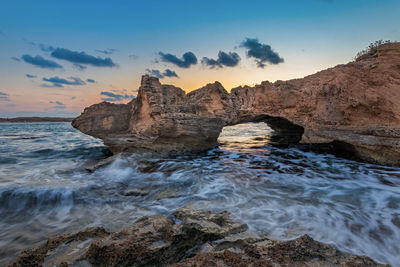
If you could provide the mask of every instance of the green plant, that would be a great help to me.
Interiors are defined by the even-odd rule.
[[[365,49],[356,54],[355,60],[357,60],[367,55],[372,55],[376,53],[378,49],[378,47],[384,44],[391,43],[393,42],[389,40],[383,41],[385,40],[379,40],[372,43]]]

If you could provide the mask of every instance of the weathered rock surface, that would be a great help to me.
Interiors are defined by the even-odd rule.
[[[193,152],[210,149],[217,145],[217,139],[223,127],[245,122],[264,121],[276,130],[298,132],[298,142],[315,144],[328,143],[338,144],[365,160],[378,163],[400,165],[400,43],[383,44],[372,54],[366,55],[356,61],[334,67],[300,79],[271,83],[267,81],[253,87],[248,86],[235,88],[229,93],[217,82],[186,94],[182,89],[169,85],[162,85],[155,77],[143,76],[137,98],[124,105],[111,104],[105,102],[86,108],[82,114],[72,122],[73,126],[85,133],[102,139],[113,152],[146,150],[160,153],[174,153]]]
[[[290,241],[277,241],[266,239],[249,238],[245,239],[235,239],[232,235],[246,231],[246,225],[233,221],[227,212],[214,213],[207,211],[200,211],[187,208],[181,208],[174,213],[175,220],[161,216],[142,217],[131,226],[116,233],[109,233],[100,227],[88,229],[78,233],[51,238],[43,245],[33,250],[23,252],[10,266],[135,266],[166,266],[176,264],[173,266],[383,266],[366,257],[343,253],[331,246],[317,242],[307,235]]]

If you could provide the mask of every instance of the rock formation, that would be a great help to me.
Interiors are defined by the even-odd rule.
[[[16,267],[31,266],[176,266],[290,266],[383,266],[364,256],[358,256],[341,252],[332,246],[318,242],[306,235],[290,241],[277,241],[264,238],[250,238],[240,239],[236,234],[244,234],[248,226],[232,220],[227,212],[214,213],[207,211],[194,210],[187,208],[181,208],[175,212],[172,218],[160,216],[151,216],[143,217],[127,228],[115,233],[109,233],[101,227],[91,228],[74,234],[64,235],[48,239],[47,243],[35,249],[23,252],[10,266]]]
[[[340,65],[300,79],[271,83],[267,81],[253,87],[246,86],[234,88],[229,94],[218,81],[186,94],[182,89],[169,85],[162,85],[157,78],[144,76],[136,99],[127,104],[113,104],[105,102],[86,108],[82,114],[73,121],[72,125],[84,133],[101,138],[114,154],[123,151],[153,151],[159,153],[174,153],[195,152],[212,148],[218,145],[217,139],[224,126],[247,122],[265,121],[274,129],[280,131],[288,131],[297,133],[299,142],[307,144],[338,144],[366,161],[388,164],[400,165],[400,43],[383,44],[375,51],[345,65]]]

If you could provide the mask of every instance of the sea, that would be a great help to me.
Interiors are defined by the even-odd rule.
[[[251,235],[282,240],[290,240],[306,234],[319,241],[330,244],[345,252],[368,256],[378,262],[400,267],[400,168],[371,164],[303,150],[296,147],[276,147],[271,142],[274,132],[264,123],[248,123],[224,128],[219,138],[220,146],[201,154],[176,156],[168,158],[145,154],[132,154],[118,157],[112,163],[89,173],[85,168],[111,155],[101,141],[86,135],[73,128],[69,123],[1,123],[0,131],[0,267],[10,263],[22,251],[42,244],[47,238],[61,234],[79,231],[89,227],[102,226],[111,231],[116,231],[131,224],[140,217],[147,215],[161,215],[170,216],[174,210],[184,206],[215,211],[228,210],[236,219],[247,223]]]

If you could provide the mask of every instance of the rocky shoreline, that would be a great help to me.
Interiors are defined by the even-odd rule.
[[[184,207],[176,210],[170,218],[162,216],[148,216],[140,218],[129,227],[118,232],[110,233],[101,227],[89,228],[78,233],[62,235],[48,239],[46,243],[34,249],[23,252],[10,266],[106,266],[232,266],[361,266],[390,266],[377,263],[367,257],[348,254],[340,251],[333,246],[317,242],[307,235],[288,241],[281,241],[251,237],[247,231],[247,226],[231,218],[229,213],[224,211],[216,213]]]
[[[344,150],[365,161],[388,165],[400,165],[400,43],[381,44],[376,50],[347,64],[327,69],[303,78],[272,83],[265,81],[253,87],[248,86],[233,88],[229,94],[218,81],[188,93],[174,86],[161,84],[157,78],[144,75],[136,98],[127,104],[99,103],[86,108],[83,113],[72,122],[73,126],[86,134],[99,138],[115,153],[149,151],[159,154],[178,154],[208,150],[218,145],[217,139],[223,127],[246,122],[265,122],[274,130],[290,137],[288,142],[312,145],[325,144],[334,150]]]

